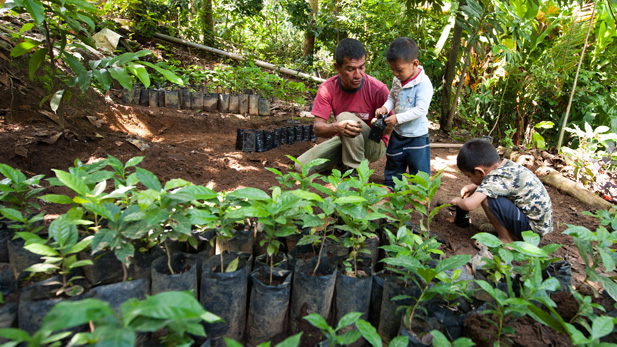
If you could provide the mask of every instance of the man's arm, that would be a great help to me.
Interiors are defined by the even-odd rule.
[[[350,120],[337,121],[332,123],[328,123],[325,119],[316,116],[314,119],[314,127],[313,129],[316,136],[329,138],[338,135],[349,137],[355,137],[362,133],[362,126],[358,122]]]

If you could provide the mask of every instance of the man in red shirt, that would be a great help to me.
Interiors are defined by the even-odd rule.
[[[317,137],[330,137],[330,139],[317,145],[296,159],[303,165],[317,158],[329,159],[329,162],[314,168],[317,172],[342,164],[348,168],[357,168],[364,159],[374,162],[384,156],[386,151],[388,136],[384,136],[379,143],[368,139],[372,120],[376,110],[384,104],[388,97],[389,91],[385,84],[365,73],[366,59],[366,51],[362,43],[353,39],[342,39],[338,45],[335,52],[336,61],[334,66],[338,74],[330,78],[319,87],[311,112],[314,116],[314,131]],[[329,117],[335,115],[335,121],[328,123]],[[390,126],[383,133],[388,134],[393,130]],[[296,164],[295,170],[301,171],[300,165]]]

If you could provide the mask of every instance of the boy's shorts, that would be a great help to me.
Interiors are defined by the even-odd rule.
[[[522,232],[532,230],[527,216],[511,201],[503,196],[500,196],[496,198],[487,198],[488,205],[490,210],[497,219],[501,225],[505,227],[516,240],[522,240]]]

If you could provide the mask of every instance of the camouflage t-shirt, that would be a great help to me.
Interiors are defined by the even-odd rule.
[[[528,217],[532,231],[540,235],[544,235],[552,231],[553,226],[552,217],[552,205],[550,197],[545,187],[536,175],[528,169],[510,160],[506,160],[505,164],[488,173],[488,174],[476,190],[490,198],[495,198],[499,196],[503,196],[513,202]]]

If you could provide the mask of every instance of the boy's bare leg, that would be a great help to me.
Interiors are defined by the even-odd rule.
[[[515,241],[515,240],[506,228],[503,226],[501,224],[493,214],[489,208],[487,199],[484,199],[481,204],[482,207],[487,217],[497,232],[497,235],[500,240],[505,243],[510,243]]]

